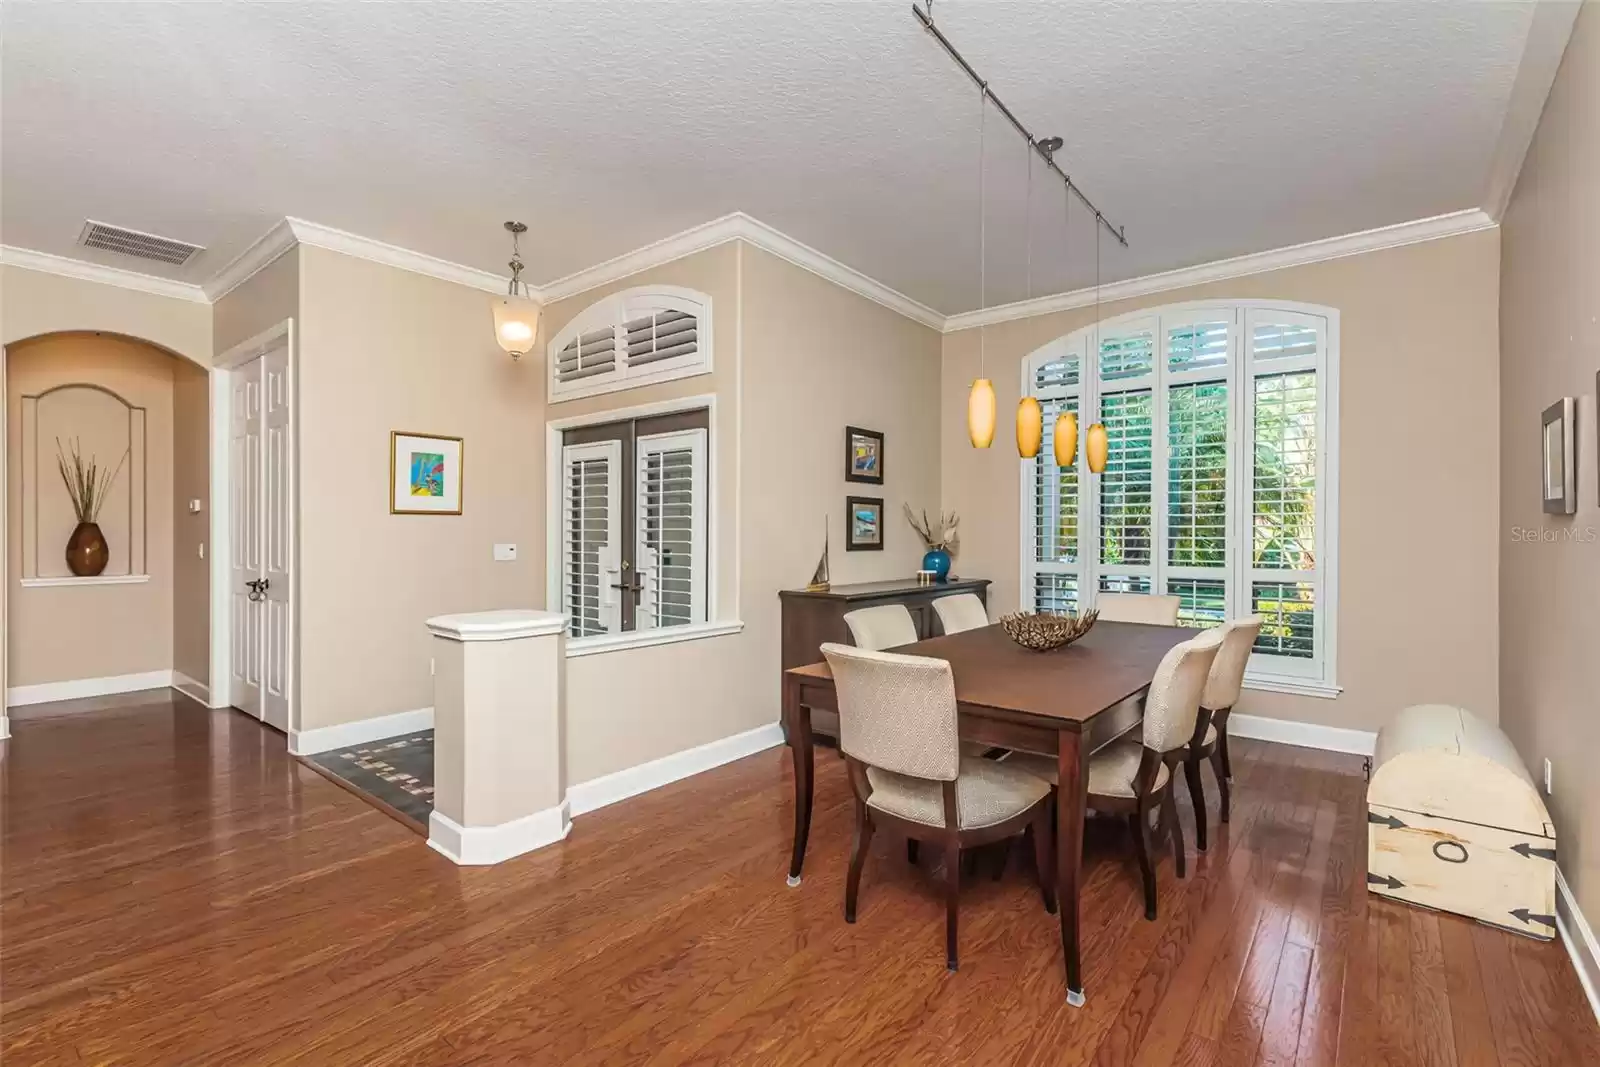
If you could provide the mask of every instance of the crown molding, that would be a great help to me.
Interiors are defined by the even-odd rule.
[[[556,280],[533,290],[542,303],[559,301],[733,240],[742,240],[935,330],[943,330],[946,319],[942,314],[811,247],[742,212],[736,212],[683,231],[597,265]]]
[[[207,299],[214,303],[234,290],[295,246],[297,242],[288,220],[284,219],[279,221],[264,235],[201,286]]]
[[[345,254],[380,264],[493,293],[505,293],[507,286],[507,277],[431,256],[298,218],[289,217],[284,220],[296,241],[306,245]]]
[[[947,333],[1105,303],[1335,259],[1494,228],[1499,224],[1483,209],[1471,209],[1393,225],[1106,284],[950,316],[945,319],[943,331]]]
[[[0,263],[10,266],[192,302],[209,303],[202,287],[173,280],[95,263],[12,246],[0,246]]]
[[[1545,0],[1534,5],[1527,36],[1491,161],[1483,203],[1485,211],[1498,222],[1502,218],[1514,191],[1520,171],[1535,134],[1582,4],[1579,0]]]

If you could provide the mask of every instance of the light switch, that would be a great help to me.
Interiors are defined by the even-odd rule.
[[[495,561],[515,561],[517,558],[517,544],[510,544],[498,543],[494,545],[493,553]]]
[[[202,509],[202,501],[197,498],[189,500],[188,509],[190,514],[199,514]]]
[[[205,560],[205,544],[202,542],[198,544],[198,555],[201,560]]]

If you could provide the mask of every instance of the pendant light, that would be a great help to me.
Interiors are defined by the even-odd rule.
[[[1069,468],[1075,465],[1077,457],[1079,426],[1076,414],[1071,412],[1062,412],[1057,417],[1054,428],[1053,441],[1055,463],[1062,468]]]
[[[974,448],[990,448],[996,428],[996,397],[992,381],[984,375],[985,340],[984,327],[979,326],[980,360],[979,376],[972,384],[969,395],[968,414],[969,440]],[[986,307],[986,230],[984,212],[984,136],[987,107],[987,88],[980,84],[980,135],[978,161],[978,217],[980,233],[980,308]]]
[[[1019,456],[1024,460],[1036,458],[1041,450],[1043,427],[1043,413],[1039,400],[1031,395],[1024,395],[1019,401],[1016,417],[1016,437]],[[1031,178],[1033,166],[1033,144],[1025,141],[1027,154],[1025,162],[1026,168],[1026,200],[1025,217],[1026,239],[1025,296],[1031,300]],[[1030,389],[1030,383],[1022,382],[1022,389]]]
[[[522,222],[506,221],[503,226],[513,237],[513,255],[508,265],[512,272],[507,295],[496,299],[493,307],[496,341],[515,361],[533,348],[536,339],[540,305],[528,296],[526,283],[520,282],[520,273],[525,268],[520,258],[519,236],[527,231],[527,226]]]
[[[1107,462],[1109,444],[1107,431],[1102,422],[1096,422],[1090,426],[1087,433],[1085,449],[1089,470],[1094,474],[1104,473]],[[1100,237],[1097,220],[1095,239],[1095,268],[1096,272],[1095,323],[1093,338],[1093,347],[1089,355],[1089,365],[1083,369],[1082,374],[1098,374],[1100,357]]]

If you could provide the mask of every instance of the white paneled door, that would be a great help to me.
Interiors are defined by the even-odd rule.
[[[229,595],[231,647],[231,700],[234,706],[258,718],[262,716],[261,681],[262,614],[256,592],[259,579],[263,577],[261,522],[262,507],[261,448],[262,427],[261,378],[263,359],[259,357],[232,371],[230,469],[230,555],[232,572]]]
[[[231,503],[232,587],[230,591],[232,650],[232,704],[279,729],[288,731],[294,671],[292,594],[294,548],[292,388],[288,345],[281,340],[257,358],[234,369],[232,394]]]

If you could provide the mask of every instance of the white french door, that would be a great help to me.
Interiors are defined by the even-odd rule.
[[[234,706],[285,732],[289,727],[294,665],[292,594],[294,549],[293,482],[293,397],[287,341],[284,337],[260,356],[232,369],[230,457],[230,619],[231,701]]]

